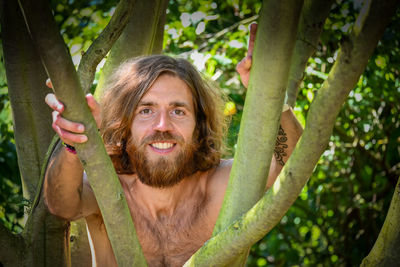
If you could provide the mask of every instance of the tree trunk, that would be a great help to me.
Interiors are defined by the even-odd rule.
[[[41,165],[49,145],[54,135],[54,132],[51,126],[51,110],[44,102],[45,96],[52,91],[46,87],[45,83],[47,76],[39,57],[36,52],[26,28],[23,18],[16,0],[9,0],[4,2],[4,14],[2,23],[3,37],[3,47],[9,94],[13,115],[13,121],[17,153],[24,195],[29,201],[33,201],[37,188],[40,175]]]
[[[400,179],[399,179],[396,186],[390,206],[384,224],[374,245],[368,256],[364,258],[360,267],[385,266],[389,267],[398,265],[400,262],[400,255],[399,251],[400,245]]]
[[[8,247],[0,250],[15,258],[13,262],[5,261],[5,266],[45,266],[48,262],[60,266],[68,266],[68,257],[65,239],[67,230],[66,222],[49,215],[43,203],[35,209],[33,202],[40,192],[42,184],[40,179],[42,165],[45,160],[46,151],[54,134],[51,125],[51,110],[44,102],[45,95],[50,91],[45,85],[46,75],[44,69],[32,43],[16,0],[3,1],[2,29],[3,33],[3,47],[10,99],[13,113],[15,138],[24,196],[31,202],[31,209],[39,212],[32,213],[23,233],[8,240],[1,239],[1,244]],[[32,233],[26,232],[33,227],[36,232]],[[51,249],[52,253],[46,252]],[[13,235],[9,234],[9,239]]]
[[[135,57],[161,53],[162,50],[164,27],[166,16],[166,10],[168,1],[164,0],[150,0],[146,1],[137,1],[133,14],[130,20],[119,39],[116,41],[109,54],[106,62],[102,70],[95,93],[95,96],[98,100],[102,94],[108,78],[112,75],[113,71],[123,62],[128,59]]]
[[[66,108],[63,114],[65,118],[84,123],[89,141],[84,144],[77,144],[76,148],[80,159],[84,167],[98,202],[108,234],[118,265],[123,266],[145,266],[146,262],[139,243],[122,188],[110,159],[107,154],[98,132],[96,124],[89,110],[69,53],[55,24],[49,5],[45,0],[37,1],[21,0],[20,3],[24,13],[24,17],[35,45],[40,54],[47,72],[52,81],[58,99],[64,103]]]
[[[300,19],[299,30],[298,28],[297,38],[292,58],[287,89],[287,104],[294,107],[297,99],[298,89],[303,78],[305,67],[309,58],[316,50],[318,43],[319,37],[322,31],[324,23],[328,15],[333,2],[333,0],[327,0],[323,1],[317,0],[305,0],[304,3]]]
[[[265,190],[266,182],[275,144],[286,87],[291,57],[293,50],[299,17],[303,1],[280,1],[271,0],[264,1],[261,11],[253,58],[253,63],[239,135],[235,157],[223,204],[213,233],[213,237],[254,205],[259,199]],[[248,254],[245,250],[242,255],[233,261],[240,265],[244,264]],[[259,145],[261,139],[264,145]],[[272,51],[267,54],[263,51]]]
[[[398,0],[390,0],[384,1],[374,0],[365,4],[353,28],[351,36],[342,41],[342,45],[338,55],[337,60],[322,87],[311,105],[308,115],[305,129],[293,153],[270,190],[245,214],[211,239],[189,259],[185,266],[200,266],[223,265],[229,261],[230,257],[245,250],[264,236],[277,224],[296,199],[310,176],[315,166],[328,143],[336,117],[342,104],[364,70],[368,60],[382,35],[387,24],[394,13],[398,4]],[[251,166],[244,166],[247,170],[251,170]],[[243,199],[243,195],[238,198]],[[256,68],[252,70],[257,72]]]

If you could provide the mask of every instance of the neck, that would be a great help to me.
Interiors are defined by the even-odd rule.
[[[121,183],[125,190],[128,191],[139,207],[144,207],[155,220],[165,216],[169,217],[173,215],[175,211],[180,205],[184,205],[186,203],[192,198],[199,194],[195,194],[200,190],[203,190],[200,181],[203,174],[198,172],[188,177],[186,177],[176,185],[170,187],[162,188],[152,187],[143,183],[134,175],[129,178],[125,176],[120,177]]]

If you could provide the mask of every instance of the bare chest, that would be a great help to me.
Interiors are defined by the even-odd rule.
[[[141,212],[137,212],[133,214],[134,223],[137,230],[139,240],[142,246],[143,252],[148,262],[148,266],[182,266],[210,237],[212,233],[214,222],[207,215],[207,206],[198,207],[194,206],[190,209],[179,210],[172,216],[165,216],[161,215],[155,220],[146,215]]]

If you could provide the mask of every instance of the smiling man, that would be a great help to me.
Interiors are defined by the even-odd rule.
[[[143,251],[149,266],[182,266],[186,260],[210,238],[222,204],[232,164],[232,160],[222,160],[223,140],[226,121],[222,111],[223,107],[222,98],[218,90],[208,85],[193,66],[185,60],[160,55],[137,58],[125,63],[117,70],[102,99],[100,108],[91,95],[87,96],[88,103],[97,121],[108,152],[112,160],[125,194]],[[44,194],[50,212],[68,220],[73,220],[85,217],[93,244],[97,266],[116,266],[116,262],[95,197],[78,158],[73,149],[73,144],[85,142],[84,125],[66,120],[61,115],[64,108],[54,95],[48,95],[45,100],[53,110],[53,127],[64,143],[69,145],[60,146],[53,155],[46,173]],[[302,130],[291,109],[282,113],[280,134],[285,138],[284,150],[277,150],[272,160],[267,186],[271,186],[298,140]],[[251,56],[247,56],[237,67],[246,85],[251,64]]]

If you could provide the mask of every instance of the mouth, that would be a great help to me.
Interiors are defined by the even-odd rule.
[[[177,143],[169,142],[157,142],[149,144],[150,148],[154,151],[161,154],[165,154],[171,152],[175,148],[176,144]]]

